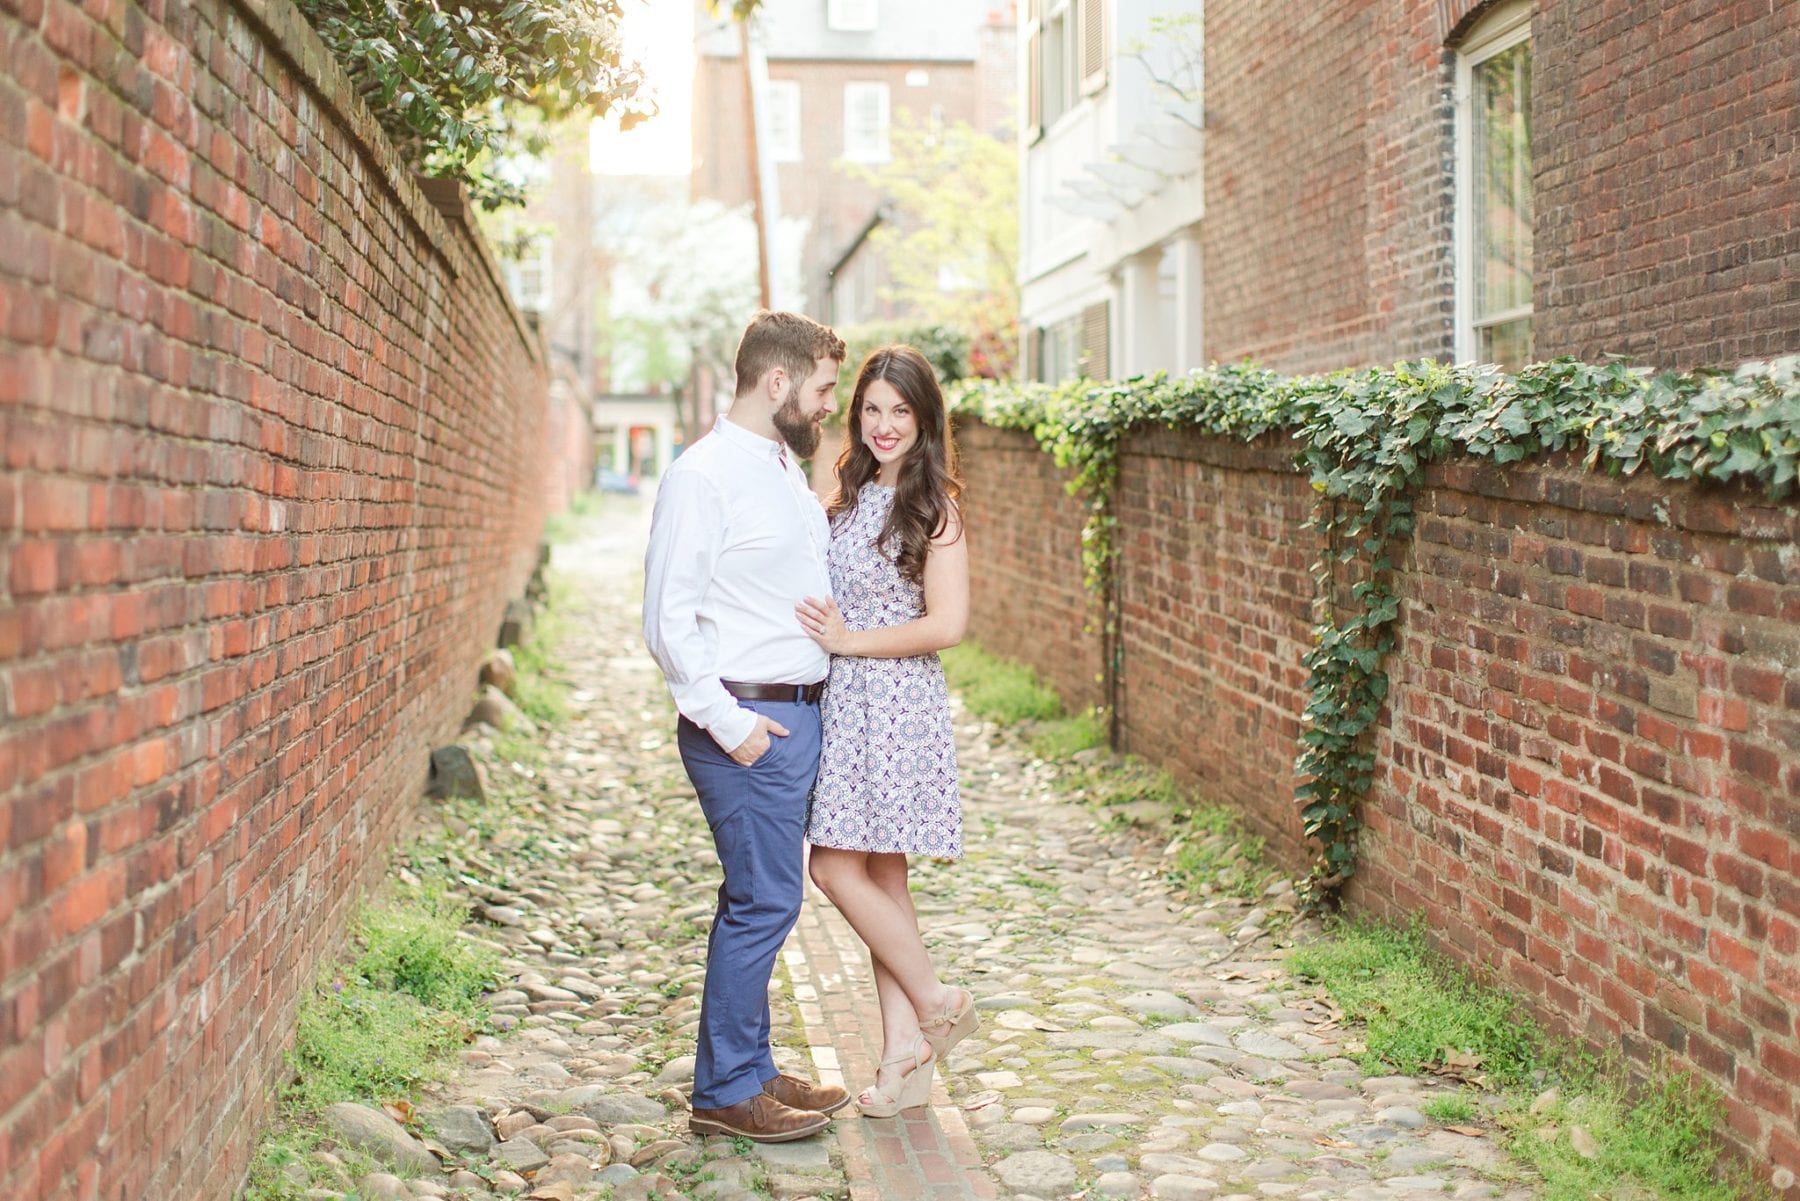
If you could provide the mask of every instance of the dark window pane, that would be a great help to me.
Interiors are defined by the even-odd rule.
[[[1521,43],[1477,65],[1473,71],[1473,185],[1474,206],[1475,318],[1530,306],[1532,299],[1532,164],[1530,130],[1530,43]]]
[[[1477,328],[1477,358],[1480,362],[1497,364],[1509,371],[1516,371],[1532,359],[1531,317],[1523,317],[1494,325]]]

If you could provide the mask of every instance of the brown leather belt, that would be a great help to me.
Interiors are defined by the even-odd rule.
[[[808,684],[762,683],[744,683],[727,680],[720,680],[726,691],[738,699],[814,704],[818,703],[825,686],[824,681]]]

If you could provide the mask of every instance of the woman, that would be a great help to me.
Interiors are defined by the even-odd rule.
[[[834,597],[808,598],[796,609],[803,627],[833,658],[823,705],[823,747],[808,825],[811,876],[869,947],[883,1022],[883,1049],[876,1081],[858,1097],[863,1114],[883,1118],[927,1103],[936,1062],[978,1025],[971,992],[941,983],[923,945],[908,888],[908,853],[958,859],[963,848],[957,772],[946,684],[937,652],[961,641],[968,614],[968,555],[956,503],[959,492],[943,399],[928,360],[909,346],[889,346],[873,352],[861,366],[850,406],[847,445],[837,464],[838,490],[830,505],[832,537],[827,560]]]

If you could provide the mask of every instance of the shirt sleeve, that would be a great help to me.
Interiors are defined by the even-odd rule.
[[[664,674],[680,714],[704,728],[727,753],[743,743],[755,729],[756,715],[742,706],[725,690],[718,675],[715,649],[699,627],[699,611],[726,537],[726,514],[721,495],[711,483],[694,471],[671,471],[658,489],[646,559],[643,625],[646,646]]]

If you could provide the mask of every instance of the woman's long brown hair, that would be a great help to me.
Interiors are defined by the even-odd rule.
[[[918,350],[906,345],[892,345],[873,350],[860,367],[848,413],[848,439],[835,467],[839,486],[828,507],[832,521],[855,512],[862,487],[876,478],[880,465],[863,439],[862,410],[868,385],[880,379],[891,385],[914,413],[919,435],[912,449],[900,463],[894,502],[877,542],[892,553],[903,577],[921,586],[932,540],[942,535],[950,521],[953,505],[962,488],[956,476],[956,457],[942,394],[930,364]]]

